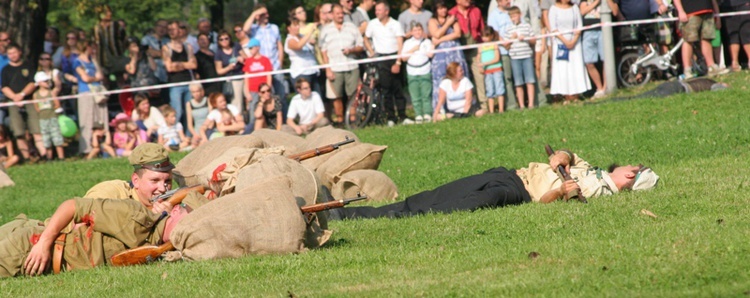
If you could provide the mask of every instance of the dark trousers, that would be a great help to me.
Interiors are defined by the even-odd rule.
[[[397,123],[402,120],[406,119],[406,99],[403,94],[402,87],[403,82],[402,71],[397,74],[393,74],[391,71],[391,67],[395,64],[396,60],[388,60],[386,61],[378,62],[378,84],[383,96],[383,102],[386,113],[387,119]],[[389,54],[379,54],[376,56],[387,56],[394,55],[397,53],[393,53]]]
[[[389,217],[394,218],[412,216],[429,212],[450,213],[456,211],[471,211],[483,208],[501,207],[508,205],[515,205],[532,201],[521,180],[514,171],[499,167],[484,172],[484,173],[459,179],[443,185],[429,191],[425,191],[409,197],[403,201],[379,207],[351,207],[339,209],[344,219]]]

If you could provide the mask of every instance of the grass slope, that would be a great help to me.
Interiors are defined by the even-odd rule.
[[[663,178],[658,189],[641,193],[627,192],[610,197],[593,199],[587,205],[575,203],[533,204],[475,212],[425,216],[396,220],[373,220],[333,222],[334,236],[326,247],[298,255],[256,256],[233,260],[168,264],[164,263],[128,268],[105,268],[37,278],[0,279],[0,296],[164,296],[287,296],[429,296],[743,296],[750,291],[748,264],[750,229],[750,178],[746,175],[750,148],[750,120],[742,112],[750,110],[747,94],[748,74],[738,74],[725,78],[735,89],[725,91],[587,106],[555,106],[523,113],[514,112],[477,119],[466,119],[431,125],[367,129],[356,132],[364,142],[389,145],[380,168],[398,184],[401,198],[495,166],[524,167],[528,162],[545,160],[543,144],[571,148],[591,163],[606,166],[611,162],[648,164]],[[27,166],[9,169],[18,186],[0,190],[0,221],[7,222],[20,212],[39,219],[50,215],[62,200],[80,194],[100,180],[130,177],[126,159]],[[641,208],[652,211],[657,219],[640,214]],[[536,252],[540,256],[530,259],[529,253]]]

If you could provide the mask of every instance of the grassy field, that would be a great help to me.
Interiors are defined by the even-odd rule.
[[[657,190],[639,193],[628,192],[609,197],[590,199],[588,204],[572,203],[532,204],[468,213],[428,215],[413,218],[333,222],[334,236],[325,247],[297,255],[256,256],[239,259],[189,263],[163,263],[127,268],[102,268],[53,276],[0,280],[0,297],[78,296],[234,296],[275,297],[293,295],[300,297],[321,296],[425,297],[610,296],[627,297],[750,296],[750,176],[746,175],[750,153],[750,119],[742,113],[750,111],[747,88],[750,78],[747,74],[735,74],[723,78],[735,87],[725,91],[584,106],[553,106],[528,112],[514,112],[477,119],[466,119],[431,125],[370,128],[356,132],[362,141],[389,146],[380,168],[398,184],[401,198],[495,166],[524,167],[531,161],[545,161],[543,144],[570,148],[592,163],[605,167],[613,162],[650,165],[662,178]],[[38,219],[48,217],[63,200],[80,194],[100,180],[129,178],[130,168],[124,159],[22,166],[8,171],[18,186],[0,190],[0,222],[7,222],[20,212]],[[655,218],[641,214],[642,208],[655,213]]]

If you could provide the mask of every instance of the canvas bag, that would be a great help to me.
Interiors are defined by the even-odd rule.
[[[11,186],[14,186],[15,184],[13,180],[8,176],[4,169],[2,164],[0,162],[0,188]]]
[[[237,136],[230,136],[214,139],[198,147],[187,155],[177,163],[173,173],[174,178],[180,186],[187,186],[191,185],[202,184],[203,181],[198,180],[195,176],[196,172],[204,168],[208,163],[228,150],[235,147],[246,148],[263,148],[264,145],[262,140],[252,135],[239,135]]]
[[[336,178],[331,193],[334,198],[338,200],[356,197],[359,194],[367,196],[367,201],[394,201],[398,196],[398,192],[397,187],[393,181],[384,173],[376,170],[356,170],[347,172]]]
[[[265,148],[261,149],[255,148],[232,147],[219,156],[210,161],[204,168],[196,172],[195,177],[200,184],[209,189],[218,197],[224,196],[233,192],[240,169],[246,166],[254,163],[269,155],[281,155],[283,152],[283,147]],[[209,193],[209,199],[214,199]]]
[[[310,205],[327,201],[323,197],[327,194],[321,190],[320,179],[317,174],[301,165],[296,161],[283,156],[275,155],[269,155],[255,163],[247,166],[241,169],[238,176],[235,191],[240,191],[245,188],[250,187],[270,177],[285,175],[290,177],[292,184],[290,189],[297,200],[299,206]],[[311,248],[319,247],[329,240],[332,232],[328,230],[326,212],[318,212],[306,217],[307,230],[306,231],[305,243],[306,247]]]
[[[349,171],[365,169],[377,170],[387,146],[382,146],[365,143],[360,143],[349,146],[343,146],[334,157],[329,159],[318,167],[316,171],[321,178],[322,184],[330,189],[335,181],[334,178],[340,176]]]
[[[332,144],[341,142],[346,140],[347,137],[354,140],[354,142],[343,146],[336,150],[326,154],[324,154],[302,161],[303,165],[310,169],[315,170],[323,163],[337,154],[338,152],[346,147],[351,147],[360,142],[359,138],[351,131],[335,128],[332,126],[325,126],[315,130],[306,137],[306,146],[299,151],[301,152],[311,150]]]
[[[170,234],[170,238],[175,248],[181,252],[182,260],[202,260],[228,258],[236,258],[248,255],[294,253],[306,252],[303,241],[306,227],[305,222],[290,188],[292,182],[288,176],[279,176],[266,179],[232,194],[217,199],[186,215],[176,226]]]
[[[284,154],[288,156],[294,154],[299,153],[301,149],[306,147],[306,142],[304,138],[284,132],[270,129],[259,129],[261,130],[256,130],[250,135],[258,138],[263,141],[264,148],[277,147],[282,146],[286,149]]]

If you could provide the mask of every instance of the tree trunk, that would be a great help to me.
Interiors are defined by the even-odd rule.
[[[219,31],[224,29],[224,0],[216,0],[214,4],[210,6],[211,23],[214,30]]]
[[[12,41],[20,45],[23,49],[23,57],[36,66],[37,58],[44,50],[44,37],[46,30],[46,17],[49,7],[49,0],[0,0],[0,31],[7,31],[10,35]]]

